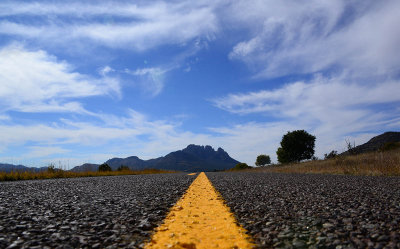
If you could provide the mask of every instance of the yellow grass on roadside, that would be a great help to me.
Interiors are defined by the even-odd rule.
[[[257,168],[256,170],[268,172],[285,173],[304,173],[327,174],[339,174],[362,175],[398,176],[400,176],[400,149],[382,152],[374,152],[356,155],[342,156],[337,156],[336,158],[325,160],[319,160],[306,162],[295,164],[280,165]]]
[[[114,171],[108,171],[98,172],[100,171],[92,172],[73,172],[61,170],[48,171],[38,172],[31,172],[27,171],[23,172],[14,172],[8,173],[4,172],[0,172],[0,181],[5,181],[28,180],[43,179],[62,178],[66,178],[87,177],[106,176],[129,175],[151,174],[170,173],[174,173],[174,171],[161,170],[157,169],[146,169],[144,170],[136,170]]]

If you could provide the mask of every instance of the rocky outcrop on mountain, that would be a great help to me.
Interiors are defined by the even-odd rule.
[[[170,153],[164,157],[162,157],[148,161],[150,168],[164,169],[195,172],[200,171],[208,171],[223,170],[232,168],[239,162],[230,157],[222,148],[218,148],[216,151],[210,146],[200,146],[191,144],[182,150]]]

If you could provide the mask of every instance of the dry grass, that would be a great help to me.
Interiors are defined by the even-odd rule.
[[[327,174],[339,174],[362,175],[398,176],[400,176],[400,149],[381,152],[375,152],[356,155],[344,156],[338,156],[332,159],[312,161],[295,164],[281,165],[272,166],[254,169],[268,172],[287,173],[304,173]]]
[[[79,173],[61,170],[51,170],[40,172],[31,172],[27,171],[23,172],[14,172],[8,173],[4,172],[0,172],[0,181],[5,181],[28,180],[43,179],[62,178],[66,178],[87,177],[107,176],[128,175],[153,174],[168,173],[174,173],[174,171],[170,171],[154,169],[136,170],[115,171],[99,172],[81,172]]]

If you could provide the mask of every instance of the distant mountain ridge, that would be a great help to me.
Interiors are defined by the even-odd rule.
[[[125,158],[112,158],[105,162],[114,170],[115,170],[122,165],[127,166],[131,169],[136,170],[152,168],[157,169],[174,170],[188,172],[223,170],[232,168],[239,162],[229,156],[230,155],[221,148],[214,150],[210,145],[203,146],[191,144],[186,147],[185,149],[172,152],[163,157],[155,158],[156,159],[142,160],[136,156],[132,156]],[[78,172],[91,171],[95,168],[97,169],[98,165],[94,164],[82,164],[84,165],[74,167],[71,171]]]
[[[221,148],[214,150],[210,145],[203,146],[191,144],[184,149],[169,153],[165,156],[153,159],[143,160],[136,156],[132,156],[125,158],[114,158],[110,159],[105,162],[114,170],[115,170],[122,165],[127,166],[133,170],[150,169],[148,168],[171,170],[189,172],[208,171],[223,170],[232,168],[239,162],[229,156],[230,155]],[[47,170],[47,167],[43,167],[39,168],[35,167],[27,167],[23,165],[1,164],[0,162],[0,171],[6,172],[17,171],[31,171],[38,172]],[[99,164],[94,164],[86,163],[84,164],[73,168],[69,171],[78,172],[97,171]]]
[[[22,165],[18,165],[8,164],[0,163],[0,171],[2,172],[6,172],[8,173],[14,171],[29,171],[38,172],[43,171],[47,169],[47,167],[39,167],[41,168],[33,167],[29,167]]]

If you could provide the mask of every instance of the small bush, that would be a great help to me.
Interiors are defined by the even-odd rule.
[[[333,150],[328,154],[324,154],[324,159],[332,159],[338,156],[338,152],[334,150]]]
[[[351,140],[347,140],[346,138],[345,142],[346,140],[346,145],[348,150],[346,151],[351,155],[356,155],[357,153],[358,152],[354,149],[356,148],[355,141],[353,141],[353,145],[350,141]]]
[[[99,166],[98,171],[102,172],[111,171],[112,171],[112,169],[108,164],[104,163],[103,164]]]
[[[49,164],[48,169],[47,167],[47,172],[50,173],[55,173],[56,171],[55,165],[53,164]]]
[[[232,169],[235,170],[241,170],[253,168],[249,166],[245,163],[239,163]]]

